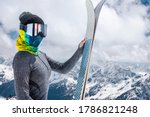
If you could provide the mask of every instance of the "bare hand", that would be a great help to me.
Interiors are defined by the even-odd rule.
[[[82,48],[86,41],[85,37],[79,44],[79,48]]]

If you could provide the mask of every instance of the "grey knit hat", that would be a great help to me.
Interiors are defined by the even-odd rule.
[[[44,24],[44,22],[40,17],[29,12],[25,12],[21,13],[21,15],[19,17],[20,23],[24,25],[26,25],[30,23],[35,23]]]

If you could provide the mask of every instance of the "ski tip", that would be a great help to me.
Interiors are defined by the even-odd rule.
[[[104,4],[107,0],[102,0],[101,2]]]
[[[101,6],[107,1],[105,0],[101,0],[98,4],[95,9],[100,6]]]
[[[86,4],[87,6],[91,5],[91,8],[92,6],[94,10],[94,8],[93,4],[91,0],[86,0]]]

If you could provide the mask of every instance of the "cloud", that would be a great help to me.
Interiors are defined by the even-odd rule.
[[[149,37],[146,36],[145,33],[150,25],[147,21],[147,7],[144,6],[138,3],[134,0],[123,1],[117,1],[115,2],[110,0],[107,4],[109,4],[107,6],[103,7],[100,17],[100,21],[98,25],[98,28],[96,36],[95,49],[94,49],[96,54],[94,55],[100,55],[102,59],[131,62],[147,62],[149,61],[148,57],[149,51],[149,45],[150,45],[149,41]]]
[[[68,0],[66,3],[66,0],[50,0],[52,1],[46,0],[31,0],[33,1],[28,0],[24,1],[16,0],[8,1],[10,0],[6,0],[1,2],[0,7],[1,11],[4,11],[4,13],[0,15],[0,22],[2,22],[4,26],[6,33],[8,33],[13,30],[18,30],[19,24],[19,20],[18,18],[21,12],[25,11],[29,11],[42,17],[44,20],[48,25],[48,37],[44,39],[44,40],[41,45],[40,48],[53,58],[57,58],[65,60],[66,59],[70,57],[77,48],[79,43],[84,37],[86,25],[86,19],[85,21],[86,11],[85,6],[84,1],[82,1]],[[64,53],[68,53],[67,55],[61,58],[61,57]]]
[[[3,1],[1,0],[0,9],[3,13],[0,13],[0,21],[3,25],[2,27],[0,24],[0,36],[1,42],[5,43],[5,47],[2,43],[0,48],[1,49],[6,51],[2,52],[1,50],[0,54],[3,55],[9,56],[10,48],[13,52],[11,53],[16,53],[15,46],[15,41],[11,40],[9,36],[10,32],[17,31],[19,26],[19,20],[18,18],[20,13],[24,11],[29,11],[38,15],[41,16],[48,25],[48,34],[47,38],[45,38],[40,47],[41,50],[47,53],[47,55],[55,59],[60,61],[64,61],[68,59],[75,51],[79,43],[84,37],[86,29],[87,20],[86,17],[86,11],[85,0],[24,0],[7,0]],[[147,14],[148,6],[143,6],[139,0],[107,0],[107,2],[102,9],[99,20],[96,35],[96,39],[94,45],[92,57],[94,62],[95,61],[100,59],[104,60],[108,60],[123,61],[131,62],[135,61],[140,62],[145,62],[149,61],[149,53],[150,37],[148,36],[150,27],[149,14]],[[95,6],[100,0],[92,0]]]
[[[14,55],[12,54],[15,52],[14,45],[13,47],[14,43],[9,37],[2,27],[0,27],[0,42],[1,40],[0,45],[0,55],[6,57],[7,58],[9,54],[9,57]]]

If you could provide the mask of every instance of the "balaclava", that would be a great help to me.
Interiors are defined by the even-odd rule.
[[[20,51],[26,51],[32,54],[37,55],[38,55],[38,47],[41,42],[43,38],[41,35],[31,36],[27,34],[25,30],[21,29],[19,31],[19,35],[17,39],[16,46],[16,48]],[[43,20],[40,17],[29,12],[23,12],[19,17],[20,23],[21,25],[25,25],[33,23],[44,24]]]

